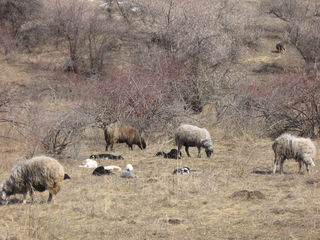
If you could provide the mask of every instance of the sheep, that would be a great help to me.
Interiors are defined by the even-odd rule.
[[[124,178],[134,178],[136,177],[133,171],[133,166],[131,164],[127,164],[126,166],[126,170],[121,173],[121,177]]]
[[[105,166],[103,167],[107,170],[114,171],[121,171],[121,168],[118,166],[112,165],[108,165],[110,166]]]
[[[282,53],[280,52],[285,51],[284,42],[280,42],[276,44],[276,49],[278,53]]]
[[[184,174],[190,174],[191,171],[189,167],[182,167],[175,169],[173,172],[173,174],[179,174],[177,173]]]
[[[176,149],[171,149],[170,152],[167,153],[163,152],[157,152],[155,156],[163,156],[165,158],[177,159],[181,159],[181,152]]]
[[[316,148],[313,142],[309,138],[297,137],[287,133],[285,133],[278,137],[274,142],[272,146],[273,151],[275,156],[273,170],[273,174],[276,174],[277,165],[280,165],[280,174],[284,173],[283,172],[283,164],[286,159],[295,159],[299,164],[299,173],[301,173],[302,167],[303,162],[306,167],[307,173],[309,173],[309,166],[315,166],[314,159],[316,152]]]
[[[34,199],[33,197],[34,190],[41,192],[48,190],[49,192],[49,196],[47,202],[51,202],[53,194],[57,194],[60,190],[62,181],[65,179],[70,179],[70,176],[64,172],[64,168],[56,159],[45,156],[39,156],[29,159],[18,162],[11,170],[11,175],[6,179],[4,181],[1,186],[2,200],[7,204],[10,199],[10,195],[17,194],[23,194],[23,204],[27,203],[26,202],[26,197],[29,191],[32,203]]]
[[[107,154],[96,154],[92,155],[88,158],[91,159],[104,159],[117,160],[121,160],[125,159],[120,155],[116,156],[117,155]]]
[[[113,171],[121,171],[121,168],[117,166],[111,165],[109,166],[101,166],[95,169],[92,174],[98,176],[105,175],[109,175],[114,174]]]
[[[81,163],[82,164],[78,166],[80,167],[87,168],[97,168],[98,166],[98,165],[97,161],[96,161],[92,159],[87,159]]]
[[[105,175],[109,175],[113,174],[111,170],[105,169],[104,166],[100,166],[98,167],[93,171],[92,175],[98,176]]]
[[[125,125],[121,126],[117,123],[114,123],[107,126],[104,131],[106,144],[106,151],[108,151],[108,147],[111,146],[111,150],[113,150],[113,144],[116,143],[125,143],[128,145],[129,149],[133,150],[133,149],[132,145],[136,144],[141,150],[146,148],[146,143],[144,139],[141,136],[137,129],[132,126],[128,125]]]
[[[189,158],[190,156],[189,151],[189,147],[194,147],[194,146],[198,148],[198,157],[200,158],[201,147],[203,147],[205,150],[207,157],[210,158],[213,152],[213,143],[209,132],[204,128],[200,128],[196,126],[192,125],[184,124],[180,126],[176,129],[175,136],[175,141],[178,147],[178,149],[179,153],[183,145],[184,147],[185,145],[185,150]]]

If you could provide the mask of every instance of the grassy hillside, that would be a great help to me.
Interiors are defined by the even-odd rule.
[[[100,128],[90,126],[78,136],[59,160],[72,178],[64,182],[62,189],[54,198],[54,203],[46,204],[48,193],[35,192],[35,203],[31,203],[29,197],[26,205],[21,204],[22,195],[13,196],[9,205],[0,205],[0,240],[57,239],[199,239],[262,239],[319,239],[320,215],[320,183],[318,162],[316,157],[316,167],[311,169],[311,174],[298,174],[298,163],[289,160],[284,165],[285,175],[271,174],[274,156],[271,148],[272,140],[264,136],[258,137],[248,133],[236,134],[233,130],[249,123],[240,120],[241,112],[236,111],[235,119],[239,125],[221,125],[214,107],[206,105],[201,113],[195,115],[185,111],[169,120],[164,119],[168,125],[160,131],[149,128],[147,134],[148,149],[142,151],[136,147],[132,152],[123,144],[116,144],[114,154],[120,154],[126,159],[118,161],[107,160],[99,161],[99,165],[118,165],[123,168],[129,163],[133,165],[137,178],[123,180],[119,175],[95,177],[91,174],[93,170],[77,167],[81,162],[92,154],[105,152],[103,134]],[[131,83],[135,80],[150,77],[155,81],[173,78],[190,65],[174,65],[160,54],[156,56],[142,48],[148,39],[128,36],[116,39],[116,47],[105,56],[106,78],[113,80],[104,85],[103,80],[89,79],[83,80],[83,76],[62,71],[67,50],[65,42],[57,47],[47,44],[35,49],[32,53],[15,52],[12,57],[0,54],[0,87],[4,86],[11,90],[14,104],[0,113],[0,179],[7,177],[11,168],[17,161],[35,154],[44,154],[40,141],[37,137],[62,119],[70,120],[68,113],[82,111],[88,115],[74,115],[83,119],[108,102],[102,97],[114,94],[118,97],[130,92],[133,85],[125,85],[122,92],[102,92],[111,85],[124,79]],[[220,64],[226,74],[204,74],[202,80],[206,83],[212,77],[227,82],[229,73],[233,72],[240,78],[245,75],[245,80],[260,83],[272,78],[277,72],[304,65],[304,59],[295,46],[288,44],[284,53],[275,53],[275,46],[282,38],[287,24],[269,13],[259,14],[260,1],[243,1],[242,8],[259,17],[252,19],[261,27],[258,32],[261,36],[254,46],[240,45],[235,65]],[[196,149],[191,149],[192,158],[187,158],[185,152],[180,160],[165,159],[154,156],[157,151],[168,151],[175,147],[171,137],[175,126],[181,122],[188,122],[207,127],[215,140],[213,157],[208,159],[202,154],[202,158],[196,158]],[[172,175],[173,169],[186,165],[195,171],[188,175]],[[123,112],[121,108],[123,102],[121,97],[115,109],[121,118],[132,113]],[[133,67],[136,62],[149,68],[147,73],[141,73]],[[155,91],[161,93],[163,89],[149,89],[141,88],[139,93]],[[136,59],[136,52],[149,54],[146,58]],[[228,86],[212,84],[214,90]],[[106,120],[112,112],[105,111]],[[229,92],[214,97],[225,97]],[[140,104],[147,105],[149,98]],[[260,129],[260,121],[255,126]],[[174,90],[175,85],[169,85]],[[142,83],[148,86],[149,82]]]

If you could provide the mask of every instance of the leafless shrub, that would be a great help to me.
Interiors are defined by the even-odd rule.
[[[39,10],[41,7],[41,1],[39,0],[28,0],[24,1],[14,0],[5,0],[0,2],[0,21],[2,21],[6,22],[10,26],[11,30],[13,36],[17,33],[20,28],[25,22],[29,21],[35,17],[39,12]]]
[[[260,128],[267,134],[273,136],[277,136],[284,132],[292,131],[301,136],[315,137],[319,135],[319,97],[319,78],[316,70],[296,69],[283,73],[279,73],[274,77],[268,81],[258,85],[255,84],[239,87],[244,102],[242,105],[248,109],[247,113],[252,112],[252,117],[263,120],[264,124],[260,124]]]
[[[68,48],[70,63],[67,69],[68,70],[76,73],[81,72],[99,73],[102,69],[106,52],[113,50],[117,47],[116,39],[120,37],[122,29],[119,23],[115,24],[114,20],[107,21],[107,13],[98,4],[89,2],[84,0],[74,0],[70,1],[64,0],[53,1],[47,1],[45,11],[47,16],[46,23],[51,32],[51,34],[55,40],[56,44],[66,42]]]
[[[261,6],[262,11],[267,12],[274,15],[280,19],[284,20],[287,24],[286,34],[288,39],[283,40],[288,40],[296,47],[307,62],[313,62],[317,61],[317,57],[320,51],[319,24],[319,19],[318,15],[319,9],[319,5],[317,1],[313,0],[304,1],[290,0],[284,0],[278,1],[270,0],[262,3]]]

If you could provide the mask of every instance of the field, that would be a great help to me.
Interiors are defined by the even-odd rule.
[[[126,159],[115,162],[111,160],[99,161],[103,165],[115,164],[123,167],[128,163],[133,164],[137,178],[131,179],[121,179],[119,175],[95,177],[91,175],[92,170],[77,167],[91,152],[80,152],[81,159],[62,159],[61,161],[72,178],[65,182],[60,193],[55,196],[53,204],[46,204],[47,193],[36,193],[35,203],[20,204],[22,196],[16,196],[8,206],[0,206],[0,239],[148,239],[318,239],[320,219],[319,214],[320,207],[318,178],[319,170],[315,167],[310,175],[297,175],[297,163],[288,161],[285,165],[286,175],[271,175],[273,156],[270,140],[244,138],[230,138],[219,141],[215,144],[215,154],[211,159],[190,157],[179,160],[165,159],[153,156],[159,150],[169,150],[172,146],[151,143],[145,151],[136,148],[131,152],[122,144],[116,145],[114,154],[122,154]],[[188,166],[196,171],[189,175],[173,175],[171,171],[180,166]],[[96,144],[88,144],[87,148],[103,151],[103,140]],[[7,176],[8,172],[1,171],[1,177]],[[190,155],[195,156],[197,151],[193,148]],[[243,190],[252,191],[252,193],[244,192],[238,192]]]
[[[58,159],[72,178],[65,182],[51,204],[47,204],[48,192],[35,192],[35,203],[22,204],[22,195],[13,195],[8,205],[0,205],[0,240],[32,240],[115,239],[131,240],[154,239],[230,240],[243,239],[273,240],[320,239],[320,183],[319,152],[310,173],[298,174],[298,164],[292,160],[285,162],[283,175],[271,173],[274,157],[269,130],[283,120],[265,126],[261,116],[265,113],[250,111],[254,106],[263,107],[268,105],[249,105],[250,93],[256,94],[257,104],[270,100],[277,107],[268,109],[273,114],[278,106],[276,91],[260,91],[259,87],[271,83],[270,89],[283,89],[290,94],[281,102],[286,114],[286,102],[302,102],[292,108],[300,122],[306,121],[300,130],[312,122],[315,135],[319,134],[319,104],[318,83],[305,81],[309,73],[305,56],[316,54],[320,47],[309,52],[318,36],[310,26],[319,20],[316,12],[307,22],[294,18],[289,14],[301,9],[301,14],[313,13],[312,0],[306,13],[297,1],[266,1],[264,8],[261,0],[237,1],[203,1],[193,8],[192,1],[138,1],[155,10],[140,23],[136,23],[138,13],[124,14],[110,9],[109,25],[74,21],[79,28],[91,26],[83,35],[97,32],[96,43],[107,41],[106,50],[101,56],[104,61],[100,76],[88,71],[89,59],[87,40],[80,40],[79,50],[79,72],[70,70],[74,66],[69,65],[68,40],[73,39],[48,31],[47,41],[32,45],[30,52],[10,37],[0,19],[0,123],[0,181],[6,178],[17,161],[32,156],[46,153],[43,142],[50,130],[82,128]],[[136,145],[132,152],[123,144],[116,144],[113,154],[121,154],[125,160],[100,160],[99,165],[117,165],[123,168],[129,163],[133,165],[137,178],[123,179],[118,171],[114,176],[92,176],[93,169],[79,168],[80,163],[92,154],[105,153],[103,134],[100,124],[120,119],[139,126],[147,140],[147,149],[141,151]],[[154,156],[159,151],[168,152],[175,147],[172,132],[182,122],[206,127],[214,139],[214,154],[209,160],[202,149],[202,158],[197,158],[197,149],[191,148],[191,158],[187,157],[183,148],[183,159],[175,160]],[[275,51],[275,45],[282,40],[292,39],[292,26],[299,26],[303,38],[295,43],[286,42],[286,51],[279,53]],[[190,174],[173,175],[174,168],[188,166],[194,171]],[[283,75],[301,67],[301,72],[290,74],[298,81],[288,81]],[[201,113],[190,111],[199,98],[203,108]],[[280,16],[268,9],[273,3],[285,12]],[[313,68],[319,80],[319,70],[315,61]],[[99,21],[107,20],[93,17],[86,19]],[[118,7],[131,1],[119,1]],[[57,26],[42,19],[49,26]],[[98,57],[99,49],[99,43],[95,49]],[[302,43],[310,46],[297,48]],[[186,12],[178,9],[180,3]],[[317,147],[320,140],[314,139]],[[69,21],[67,11],[65,22]],[[299,86],[303,93],[299,96]],[[296,91],[290,95],[294,86]],[[222,21],[215,25],[213,21]]]

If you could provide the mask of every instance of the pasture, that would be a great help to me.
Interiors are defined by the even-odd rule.
[[[104,142],[100,139],[99,144],[86,141],[84,149],[80,151],[79,159],[60,159],[72,179],[64,182],[62,189],[54,198],[54,204],[46,204],[48,192],[35,192],[35,203],[31,205],[29,197],[26,206],[20,203],[22,196],[16,195],[8,206],[0,205],[0,239],[144,239],[318,239],[320,219],[318,212],[320,208],[319,191],[318,162],[309,176],[297,174],[298,164],[293,161],[287,161],[284,166],[285,175],[272,175],[273,153],[271,147],[271,140],[257,139],[243,137],[241,138],[227,138],[215,143],[215,154],[211,159],[205,158],[203,151],[202,158],[196,158],[197,152],[196,148],[191,148],[191,158],[187,158],[183,150],[183,159],[177,160],[154,157],[155,153],[160,150],[169,151],[173,144],[149,144],[146,150],[142,151],[136,147],[130,152],[125,144],[116,144],[114,154],[121,154],[125,159],[120,161],[108,160],[100,160],[99,165],[118,165],[123,168],[128,163],[132,164],[138,178],[130,179],[122,179],[117,172],[115,176],[91,176],[93,169],[78,168],[79,163],[93,153],[103,152]],[[198,171],[188,175],[173,175],[172,171],[179,166],[186,166]],[[0,175],[2,179],[9,173],[9,166],[1,166]],[[0,153],[9,158],[19,157],[7,152]],[[213,129],[210,134],[215,135]],[[87,149],[93,150],[87,153]]]

